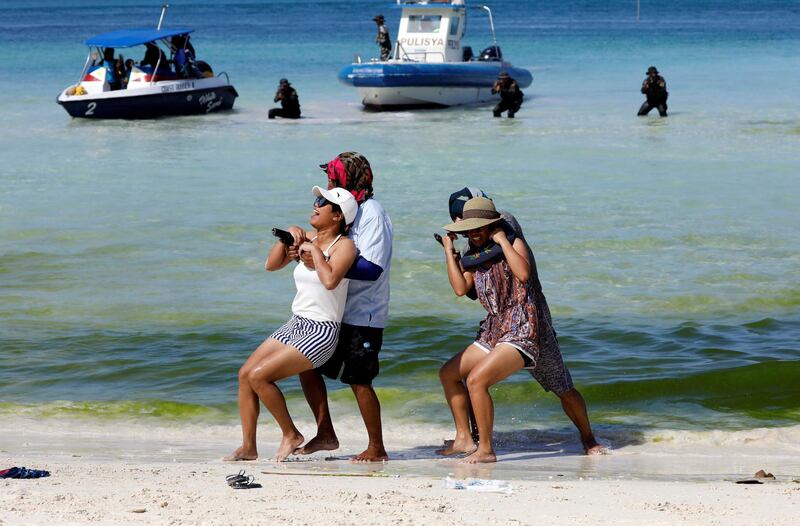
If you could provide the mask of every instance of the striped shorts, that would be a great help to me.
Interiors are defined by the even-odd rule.
[[[329,321],[317,321],[293,315],[290,319],[270,336],[280,342],[298,349],[304,356],[310,360],[314,368],[321,366],[330,359],[336,349],[341,323]]]

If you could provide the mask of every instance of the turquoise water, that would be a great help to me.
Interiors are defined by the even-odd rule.
[[[87,122],[70,119],[54,100],[59,91],[76,80],[86,54],[81,42],[92,34],[121,27],[153,25],[159,8],[135,2],[6,2],[0,16],[0,115],[0,416],[191,420],[236,424],[236,370],[252,349],[288,316],[293,290],[290,271],[266,274],[262,267],[274,226],[307,222],[311,207],[310,187],[323,181],[317,165],[348,149],[362,151],[374,167],[376,193],[395,223],[391,314],[377,386],[388,426],[412,423],[447,425],[450,419],[437,380],[438,365],[469,343],[483,314],[479,305],[452,295],[433,233],[447,222],[446,197],[465,185],[482,187],[519,219],[533,245],[566,360],[602,435],[630,429],[738,430],[800,423],[800,285],[799,201],[800,133],[798,6],[796,2],[677,2],[643,7],[641,22],[635,22],[635,3],[588,0],[580,2],[490,2],[505,56],[535,75],[517,120],[493,120],[487,107],[377,114],[361,111],[356,94],[336,82],[336,71],[356,54],[374,55],[372,15],[383,10],[394,34],[399,12],[379,2],[187,2],[170,9],[168,23],[196,27],[197,55],[230,76],[240,95],[233,113],[137,122]],[[501,429],[567,428],[559,403],[521,373],[496,388],[497,424]],[[670,118],[636,118],[641,80],[650,64],[656,64],[670,85]],[[286,75],[299,91],[305,120],[272,123],[265,118],[278,79]],[[490,41],[484,20],[470,19],[468,43],[478,50]],[[331,383],[335,409],[353,412],[349,391]],[[305,418],[296,381],[283,383],[297,417]]]

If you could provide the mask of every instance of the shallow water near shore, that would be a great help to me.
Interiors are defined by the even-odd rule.
[[[432,430],[444,440],[451,421],[437,378],[438,365],[469,343],[483,314],[480,305],[452,295],[433,233],[447,222],[447,195],[465,185],[481,187],[519,219],[533,247],[566,362],[586,399],[599,438],[622,450],[665,443],[653,437],[716,437],[698,448],[743,437],[774,446],[779,456],[792,448],[800,421],[800,286],[799,186],[800,104],[789,88],[800,81],[797,55],[800,13],[792,2],[686,2],[644,8],[639,25],[628,3],[490,2],[505,57],[534,73],[517,120],[493,119],[487,107],[377,114],[361,111],[356,94],[336,82],[336,71],[354,57],[373,55],[373,10],[383,10],[394,33],[398,12],[371,2],[206,2],[171,7],[167,21],[196,28],[195,48],[218,71],[227,71],[240,94],[235,111],[200,117],[117,122],[72,120],[53,102],[58,91],[75,80],[85,57],[81,42],[90,35],[117,28],[155,24],[158,7],[129,2],[61,4],[11,1],[0,15],[0,58],[10,75],[1,76],[0,181],[0,422],[64,422],[101,431],[105,426],[220,426],[226,441],[236,426],[236,370],[256,345],[287,318],[294,288],[289,271],[267,274],[261,269],[274,226],[307,223],[312,201],[310,186],[324,182],[317,165],[348,149],[362,151],[374,167],[376,194],[395,223],[391,313],[377,386],[392,451],[414,449],[400,434],[424,447]],[[556,399],[521,372],[494,389],[498,428],[514,461],[555,441],[577,455],[581,451]],[[641,80],[648,65],[656,64],[670,86],[670,118],[636,118]],[[298,88],[305,117],[296,123],[266,120],[277,78],[285,76]],[[335,418],[360,426],[350,391],[329,382]],[[296,381],[281,384],[301,425],[312,422]],[[490,42],[484,20],[471,18],[467,42],[477,50]],[[346,448],[357,448],[364,438],[356,433]],[[0,448],[14,452],[23,446],[12,440]],[[274,429],[266,413],[262,425]]]

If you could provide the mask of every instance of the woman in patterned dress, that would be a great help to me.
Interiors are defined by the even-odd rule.
[[[456,295],[463,296],[474,287],[481,303],[487,311],[487,316],[481,323],[476,341],[445,363],[440,370],[440,379],[455,422],[456,434],[450,451],[469,453],[462,461],[468,463],[497,462],[492,440],[494,409],[489,388],[522,368],[535,366],[539,356],[539,320],[535,299],[535,291],[529,279],[531,268],[528,245],[521,237],[511,242],[500,225],[501,216],[490,199],[475,196],[464,205],[463,219],[443,227],[450,232],[444,241],[449,281]],[[502,248],[502,254],[478,266],[465,271],[458,259],[453,243],[456,233],[466,234],[472,246],[479,250],[489,251],[494,243]],[[480,438],[477,448],[470,433],[468,408],[471,401]]]

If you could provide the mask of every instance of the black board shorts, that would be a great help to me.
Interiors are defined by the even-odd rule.
[[[355,326],[343,323],[340,330],[338,343],[333,355],[328,361],[317,369],[323,375],[333,379],[338,379],[342,382],[349,385],[370,385],[379,372],[379,354],[382,344],[383,328]]]

